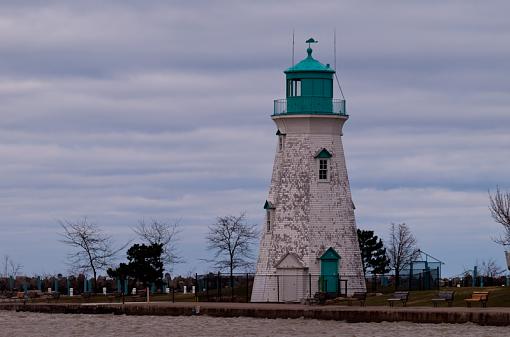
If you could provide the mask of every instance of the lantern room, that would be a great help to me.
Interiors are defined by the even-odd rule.
[[[286,99],[274,100],[274,115],[289,114],[338,114],[345,115],[345,100],[339,99],[333,99],[333,82],[335,70],[331,68],[329,64],[325,65],[313,58],[311,44],[318,42],[312,38],[306,41],[309,45],[306,58],[284,71],[286,75]]]

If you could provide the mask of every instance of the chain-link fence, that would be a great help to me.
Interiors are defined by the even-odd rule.
[[[373,275],[366,278],[366,282],[367,290],[373,292],[390,292],[398,290],[414,291],[421,290],[438,290],[443,283],[440,277],[440,268],[434,269],[416,270],[412,273],[404,273],[399,276],[398,281],[396,275]]]

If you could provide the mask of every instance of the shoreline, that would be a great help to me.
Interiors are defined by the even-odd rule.
[[[449,323],[453,324],[472,323],[484,326],[510,326],[510,308],[499,307],[485,308],[472,308],[450,307],[433,308],[421,307],[387,307],[321,306],[309,306],[297,304],[257,303],[225,303],[203,302],[180,302],[176,303],[160,302],[145,303],[135,302],[127,302],[126,304],[114,303],[67,304],[59,303],[0,303],[0,310],[23,312],[33,312],[53,314],[95,314],[170,316],[181,316],[204,315],[214,317],[245,317],[277,319],[298,318],[343,321],[350,323],[408,322],[417,323]]]

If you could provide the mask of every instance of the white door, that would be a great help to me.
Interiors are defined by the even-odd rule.
[[[282,270],[279,270],[279,276],[280,302],[299,302],[303,298],[307,296],[304,294],[304,290],[305,270],[303,269],[286,269]]]

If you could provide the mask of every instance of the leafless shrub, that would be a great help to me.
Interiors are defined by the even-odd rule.
[[[494,194],[489,193],[489,202],[490,200],[489,208],[491,215],[495,222],[501,224],[504,228],[504,234],[498,238],[494,238],[493,241],[497,243],[505,246],[510,245],[510,192],[502,192],[498,186]]]
[[[172,271],[175,264],[184,262],[182,258],[178,254],[176,243],[178,242],[180,233],[179,222],[169,223],[164,222],[153,219],[150,223],[145,222],[145,220],[140,220],[137,226],[132,229],[141,240],[150,245],[155,244],[161,244],[163,248],[162,260],[167,270]]]
[[[496,262],[494,259],[490,258],[486,261],[482,261],[480,268],[480,272],[482,276],[490,277],[492,278],[500,276],[505,272],[505,269],[500,267]]]
[[[5,254],[2,259],[2,275],[0,276],[7,277],[11,276],[15,278],[20,273],[22,269],[22,265],[18,263],[15,262],[9,255]]]
[[[258,231],[255,225],[246,223],[246,217],[244,212],[237,216],[230,215],[228,216],[218,217],[216,223],[209,226],[209,232],[206,238],[208,245],[208,249],[213,251],[215,255],[213,260],[205,260],[209,262],[214,262],[217,269],[228,269],[230,273],[231,287],[233,287],[233,271],[238,268],[242,267],[246,268],[252,265],[252,244],[258,237]]]
[[[60,234],[62,238],[60,241],[71,247],[74,251],[68,254],[68,259],[71,269],[85,273],[92,272],[95,286],[97,282],[97,273],[101,270],[105,270],[112,265],[115,257],[117,253],[125,248],[127,244],[117,249],[112,248],[114,247],[112,236],[105,234],[96,224],[90,223],[85,217],[76,221],[63,220],[58,221],[64,232]]]
[[[390,260],[390,266],[394,269],[396,282],[397,287],[400,283],[400,272],[414,260],[419,256],[419,250],[417,247],[417,242],[409,227],[405,223],[397,224],[392,223],[390,227],[390,233],[389,244],[387,248],[388,256]]]

